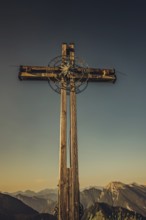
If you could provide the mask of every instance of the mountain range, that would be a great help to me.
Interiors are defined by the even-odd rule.
[[[105,187],[101,189],[101,188],[94,187],[86,189],[80,192],[80,198],[81,202],[84,207],[85,213],[83,219],[96,219],[93,214],[100,215],[108,216],[115,215],[120,215],[121,212],[125,214],[126,217],[128,213],[128,215],[134,218],[134,214],[137,218],[135,219],[145,219],[146,215],[146,186],[135,184],[136,183],[130,184],[126,184],[119,182],[111,182]],[[34,210],[40,213],[48,213],[52,214],[55,207],[57,203],[57,189],[53,190],[46,189],[41,191],[37,193],[32,191],[21,192],[17,192],[13,194],[13,196],[32,208]],[[87,218],[88,215],[91,218]],[[135,213],[138,213],[137,216]],[[105,208],[105,212],[103,211]]]

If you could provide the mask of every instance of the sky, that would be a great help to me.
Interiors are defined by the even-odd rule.
[[[115,68],[117,76],[116,84],[104,83],[90,83],[85,91],[77,96],[78,142],[80,187],[97,186],[104,186],[113,181],[120,181],[124,183],[131,183],[146,184],[145,160],[146,154],[146,101],[145,97],[146,91],[146,25],[145,0],[92,0],[88,1],[78,0],[63,1],[51,0],[21,0],[2,0],[0,7],[0,122],[0,192],[11,192],[30,189],[36,191],[46,188],[56,188],[58,183],[59,157],[59,130],[60,96],[51,89],[47,81],[18,81],[19,65],[30,65],[47,66],[51,59],[61,54],[61,42],[74,42],[76,55],[83,58],[90,67],[103,68]]]

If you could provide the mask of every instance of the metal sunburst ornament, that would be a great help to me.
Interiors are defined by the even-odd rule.
[[[50,61],[48,66],[51,67],[59,69],[56,77],[54,81],[54,78],[53,80],[49,78],[48,80],[49,84],[54,91],[58,93],[60,93],[62,86],[61,81],[62,77],[64,79],[65,83],[66,84],[62,87],[68,91],[67,92],[67,93],[69,96],[71,88],[70,80],[73,79],[74,79],[75,83],[75,87],[76,95],[84,90],[85,90],[88,84],[88,78],[86,77],[89,72],[88,67],[88,66],[85,62],[85,61],[80,58],[76,57],[73,63],[69,58],[69,57],[58,56],[56,57]],[[77,76],[79,77],[76,77]]]

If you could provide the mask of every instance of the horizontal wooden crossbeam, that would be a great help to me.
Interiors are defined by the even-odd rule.
[[[20,68],[19,75],[19,79],[22,80],[57,80],[61,79],[62,75],[61,76],[61,71],[60,67],[39,66],[25,66],[21,65]],[[72,72],[70,76],[69,75],[66,77],[77,79],[82,78],[83,80],[87,80],[87,78],[89,82],[113,82],[113,84],[116,80],[115,70],[113,69],[104,69],[88,68],[76,67],[70,72]]]

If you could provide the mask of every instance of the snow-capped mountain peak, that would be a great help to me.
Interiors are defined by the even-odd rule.
[[[110,192],[114,192],[120,189],[125,189],[125,184],[121,183],[122,182],[118,182],[114,181],[116,182],[111,182],[105,187],[106,189],[112,191]]]

